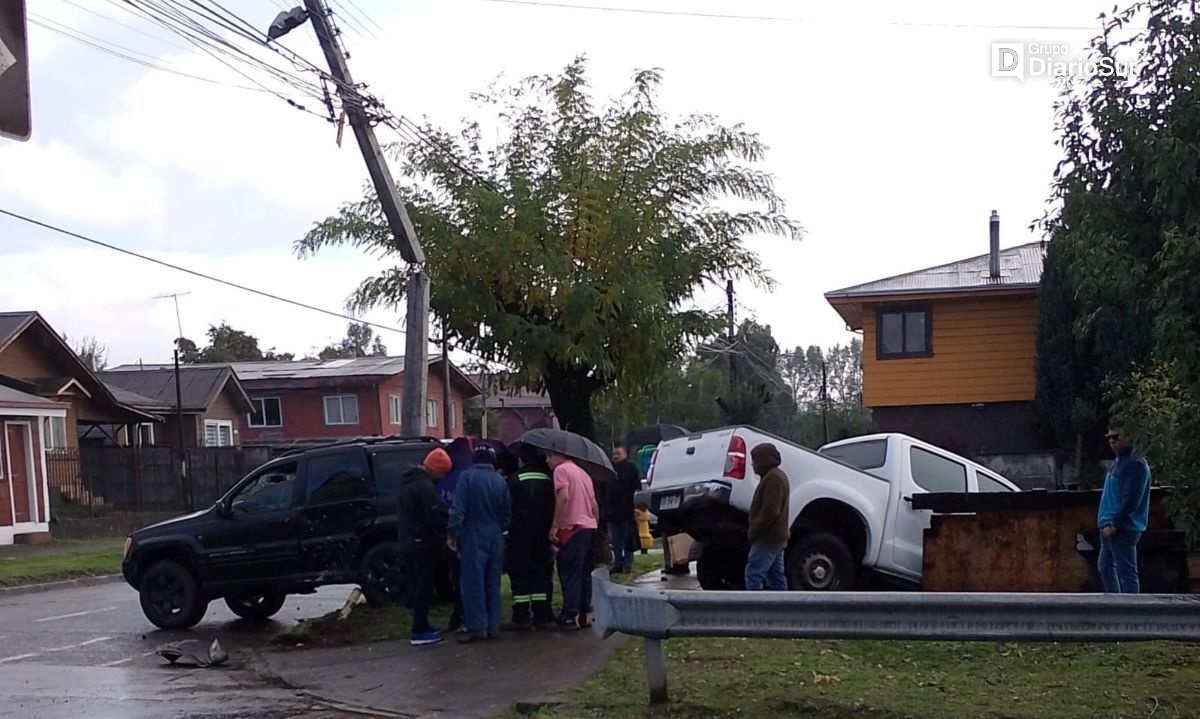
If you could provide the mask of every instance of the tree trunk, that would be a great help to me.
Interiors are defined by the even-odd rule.
[[[599,382],[582,371],[564,369],[553,363],[547,363],[544,372],[544,379],[553,410],[558,420],[560,428],[578,434],[595,441],[595,421],[590,403],[592,397],[600,386]]]

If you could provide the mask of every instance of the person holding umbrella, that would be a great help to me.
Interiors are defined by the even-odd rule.
[[[509,480],[513,518],[510,526],[507,562],[513,597],[512,628],[520,630],[545,627],[555,622],[551,605],[553,592],[553,561],[552,546],[548,536],[552,526],[555,504],[555,492],[550,469],[545,460],[536,449],[527,445],[520,445],[517,450],[520,467]]]
[[[547,459],[553,470],[553,481],[555,493],[555,508],[550,536],[553,543],[559,547],[557,565],[563,597],[563,608],[557,623],[560,630],[575,630],[587,625],[587,610],[590,606],[590,573],[593,568],[595,541],[600,511],[595,495],[592,479],[572,458],[557,452],[551,452]]]

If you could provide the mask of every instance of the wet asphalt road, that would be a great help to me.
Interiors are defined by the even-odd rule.
[[[122,582],[97,586],[63,589],[24,595],[0,597],[0,698],[0,718],[43,719],[185,717],[195,719],[247,717],[328,719],[354,715],[329,709],[296,689],[273,684],[250,670],[236,650],[256,647],[300,618],[318,616],[340,608],[353,587],[326,587],[313,595],[292,597],[272,622],[254,623],[236,618],[220,600],[212,603],[203,622],[189,631],[159,631],[142,616],[136,592]],[[204,657],[214,637],[233,658],[231,667],[208,669],[171,667],[153,652],[163,644],[187,641],[186,648]]]

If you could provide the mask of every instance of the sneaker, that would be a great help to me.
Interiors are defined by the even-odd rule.
[[[576,618],[560,617],[555,623],[555,629],[558,631],[577,631],[581,628],[577,619]]]
[[[486,631],[468,631],[459,637],[458,642],[461,645],[465,645],[488,640],[489,636]]]
[[[410,645],[415,646],[423,646],[441,643],[444,639],[441,632],[435,629],[424,632],[411,634]]]

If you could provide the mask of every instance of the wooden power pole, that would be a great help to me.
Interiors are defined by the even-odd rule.
[[[385,216],[401,256],[412,268],[406,291],[407,309],[406,332],[405,379],[403,398],[403,427],[410,436],[426,435],[425,406],[427,396],[429,359],[428,354],[429,280],[422,268],[425,258],[413,226],[399,195],[382,151],[348,68],[344,51],[335,33],[324,0],[303,0],[330,69]]]

